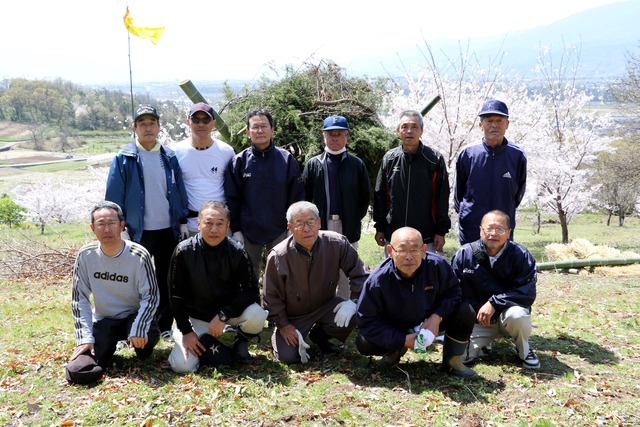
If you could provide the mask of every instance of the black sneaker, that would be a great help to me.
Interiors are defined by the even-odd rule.
[[[389,352],[376,362],[377,367],[382,370],[390,369],[398,365],[400,361],[402,356],[407,352],[407,348],[403,347],[403,348],[392,351]]]
[[[317,345],[323,353],[332,354],[338,354],[342,352],[342,348],[336,345],[329,341],[329,338],[319,326],[314,326],[309,333],[309,337],[311,341]]]
[[[525,368],[532,369],[536,369],[540,368],[540,362],[537,356],[531,347],[525,359],[520,359],[522,362],[522,366]]]

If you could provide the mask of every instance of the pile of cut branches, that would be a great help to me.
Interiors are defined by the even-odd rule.
[[[13,238],[0,237],[1,248],[0,255],[0,279],[23,280],[27,279],[40,280],[67,280],[71,275],[78,248],[71,247],[53,247],[30,238],[17,240]]]

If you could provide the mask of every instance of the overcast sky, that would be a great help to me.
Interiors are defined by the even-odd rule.
[[[287,64],[297,66],[306,61],[316,62],[321,58],[331,59],[346,69],[349,75],[372,74],[398,71],[403,51],[442,38],[465,39],[500,34],[549,24],[581,11],[622,0],[539,0],[535,2],[486,2],[465,0],[341,1],[275,0],[258,2],[253,0],[208,0],[185,2],[173,0],[32,0],[3,2],[0,29],[0,78],[58,78],[84,84],[129,81],[127,33],[122,20],[127,4],[136,26],[166,26],[159,44],[131,36],[131,58],[134,82],[179,81],[189,78],[194,81],[251,80]],[[364,64],[378,64],[377,70],[369,67],[363,71]],[[382,64],[376,58],[385,58]]]

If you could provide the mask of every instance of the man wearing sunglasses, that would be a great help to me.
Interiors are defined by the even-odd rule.
[[[174,149],[183,173],[183,178],[189,202],[189,212],[187,226],[191,237],[198,233],[197,219],[199,210],[206,201],[213,201],[226,202],[224,191],[224,176],[226,167],[235,154],[234,150],[229,144],[213,138],[212,134],[216,124],[213,109],[209,104],[201,102],[191,106],[186,120],[192,136],[174,145]]]
[[[502,335],[511,338],[518,358],[524,368],[535,369],[540,367],[539,359],[529,344],[529,338],[532,330],[531,317],[531,308],[536,298],[536,286],[537,280],[535,260],[529,251],[521,245],[509,240],[511,230],[510,217],[500,210],[493,210],[484,215],[480,227],[480,239],[474,242],[462,245],[453,258],[452,267],[461,284],[463,301],[468,302],[476,312],[476,321],[469,344],[463,359],[466,364],[478,358],[488,357],[491,353],[491,342]]]

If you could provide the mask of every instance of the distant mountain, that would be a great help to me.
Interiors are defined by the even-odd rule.
[[[466,47],[467,42],[484,64],[502,52],[506,53],[501,63],[503,70],[511,70],[520,75],[528,74],[535,68],[539,46],[549,46],[554,57],[559,57],[565,45],[575,45],[581,48],[581,65],[584,78],[595,80],[609,79],[621,76],[625,71],[627,53],[640,50],[640,33],[638,27],[640,20],[640,0],[631,0],[595,8],[571,16],[549,25],[495,36],[460,40],[444,39],[435,40],[430,44],[434,53],[445,52],[447,56],[456,58],[459,51],[459,43]],[[425,46],[418,46],[398,52],[390,52],[373,60],[368,64],[360,63],[356,72],[377,76],[378,72],[362,72],[366,69],[380,69],[382,63],[387,73],[397,69],[393,64],[398,64],[400,58],[405,66],[424,63],[424,58],[418,49],[424,50]],[[536,7],[533,2],[530,7]]]

